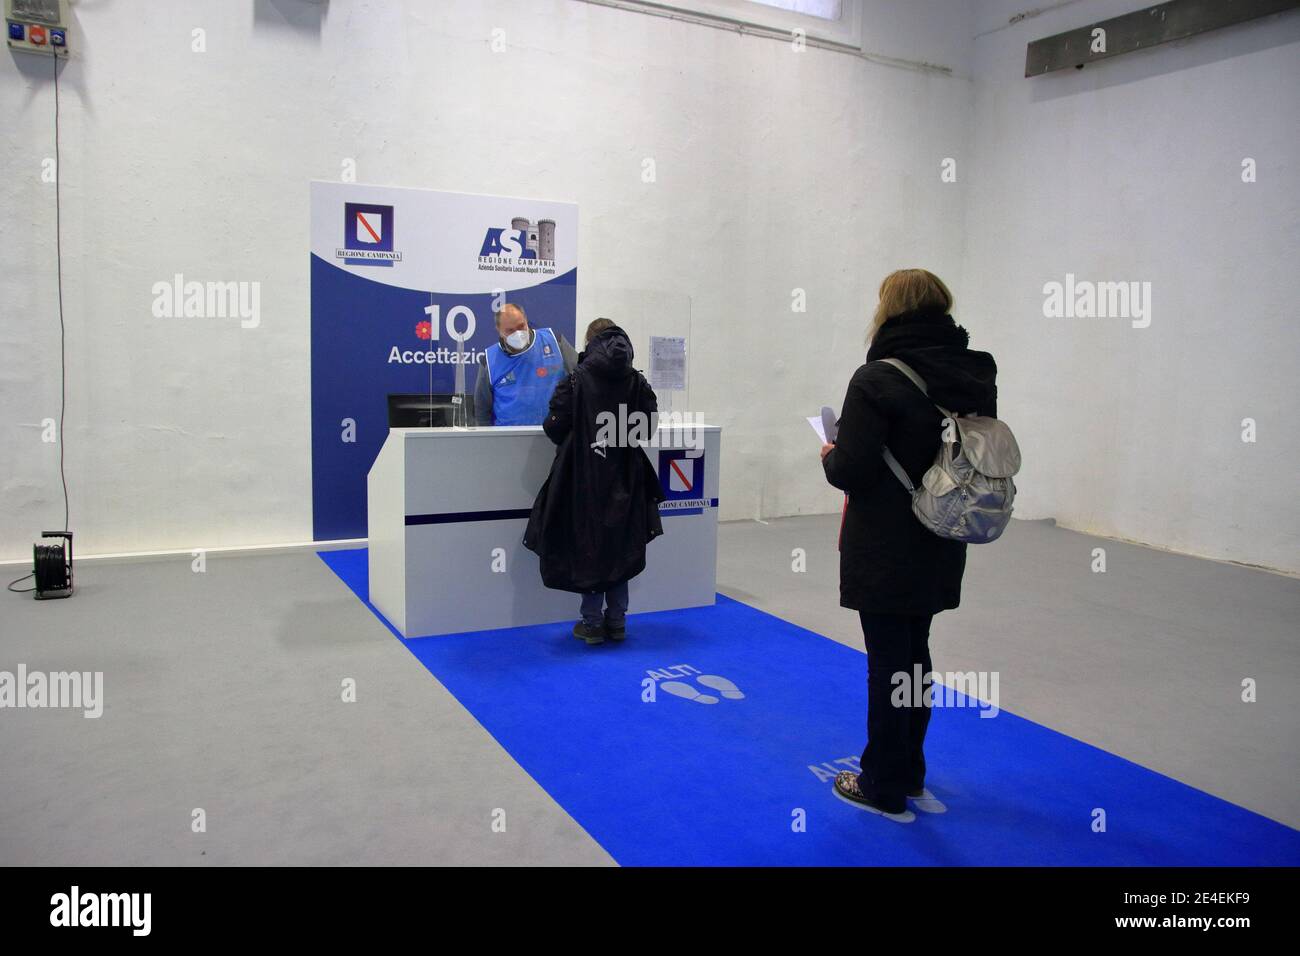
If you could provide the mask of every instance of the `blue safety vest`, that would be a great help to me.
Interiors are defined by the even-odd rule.
[[[565,370],[557,338],[549,327],[534,330],[533,343],[521,353],[509,354],[497,343],[486,349],[487,367],[493,392],[493,416],[495,425],[540,425],[546,417],[551,396]]]

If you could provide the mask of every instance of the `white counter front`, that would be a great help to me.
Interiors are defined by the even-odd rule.
[[[369,600],[407,638],[578,619],[579,595],[547,589],[542,585],[537,556],[523,547],[522,538],[535,496],[548,474],[556,450],[539,426],[392,429],[368,475]],[[629,614],[713,604],[715,600],[720,437],[718,426],[694,426],[702,438],[691,451],[668,426],[660,426],[658,446],[644,447],[669,498],[660,507],[664,534],[647,544],[647,568],[631,582]]]

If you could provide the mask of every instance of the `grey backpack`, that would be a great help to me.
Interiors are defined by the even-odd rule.
[[[1011,519],[1015,489],[1012,478],[1021,468],[1021,454],[1014,436],[1006,424],[994,418],[979,416],[959,417],[936,405],[951,423],[934,463],[922,477],[921,487],[915,487],[887,446],[883,450],[884,460],[912,497],[912,509],[922,525],[941,537],[972,544],[991,542],[999,537]],[[882,360],[904,373],[922,393],[929,397],[925,381],[903,361],[891,357]],[[955,441],[947,439],[955,431]]]

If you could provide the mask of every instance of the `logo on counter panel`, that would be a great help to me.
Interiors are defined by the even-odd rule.
[[[487,228],[479,253],[478,266],[481,271],[521,272],[551,275],[555,274],[556,240],[556,224],[554,220],[540,219],[535,222],[525,217],[513,217],[510,228],[492,227]]]
[[[394,206],[388,205],[357,203],[344,203],[344,247],[336,250],[336,257],[349,265],[358,265],[391,267],[396,262],[402,260],[402,253],[394,250]]]
[[[664,498],[659,507],[661,512],[696,511],[709,507],[711,503],[705,495],[704,481],[705,473],[705,454],[703,449],[661,449],[658,453],[658,474]]]

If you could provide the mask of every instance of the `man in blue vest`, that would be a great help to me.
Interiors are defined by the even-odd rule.
[[[551,396],[557,384],[575,368],[578,354],[564,337],[547,328],[530,328],[525,311],[519,306],[509,302],[499,310],[495,319],[499,342],[486,350],[484,363],[479,366],[475,389],[475,420],[478,425],[540,425],[546,417]]]

